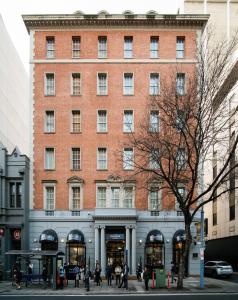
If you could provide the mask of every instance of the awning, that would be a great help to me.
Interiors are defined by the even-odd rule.
[[[49,250],[10,250],[5,253],[7,255],[30,256],[32,257],[35,256],[56,256],[63,255],[65,254],[61,251]]]
[[[186,240],[186,237],[185,230],[181,229],[177,231],[176,231],[173,237],[173,243],[175,243],[182,242]]]
[[[40,236],[39,241],[40,243],[44,241],[53,242],[57,243],[58,241],[58,237],[55,231],[51,229],[50,229],[43,231]]]
[[[78,230],[73,230],[68,234],[67,241],[68,242],[73,242],[80,243],[84,243],[84,236],[82,232]]]
[[[162,233],[160,232],[162,231],[157,230],[153,230],[149,232],[146,239],[146,244],[155,243],[159,243],[163,244],[164,242],[164,237]]]

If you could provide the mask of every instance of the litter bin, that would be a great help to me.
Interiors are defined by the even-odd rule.
[[[156,269],[156,288],[165,288],[165,270],[163,269]]]

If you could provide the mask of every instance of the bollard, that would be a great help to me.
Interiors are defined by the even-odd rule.
[[[168,272],[168,283],[167,286],[169,290],[170,287],[170,272]]]
[[[154,281],[154,269],[152,272],[152,288],[154,289],[155,288]]]

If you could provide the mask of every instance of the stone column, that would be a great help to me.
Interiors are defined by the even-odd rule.
[[[126,249],[128,254],[127,256],[127,261],[129,269],[130,267],[130,229],[127,225],[126,230]],[[131,273],[131,270],[129,270],[129,273]]]
[[[131,272],[134,276],[136,273],[136,229],[134,226],[132,229],[132,255],[131,253],[132,261],[132,269],[131,271],[133,272]]]
[[[106,260],[105,245],[105,226],[102,226],[101,229],[101,263],[102,275],[105,275],[106,264]]]
[[[97,226],[95,226],[95,265],[97,260],[98,262],[99,260],[99,227]]]

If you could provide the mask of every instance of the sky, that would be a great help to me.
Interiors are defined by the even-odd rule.
[[[152,9],[162,14],[171,13],[169,14],[177,13],[178,8],[182,6],[184,0],[0,0],[0,14],[1,14],[5,25],[14,45],[27,71],[29,70],[29,37],[21,16],[23,14],[42,14],[73,13],[79,9],[85,13],[97,13],[102,10],[106,10],[110,13],[121,13],[126,10],[130,10],[136,13],[145,13]]]

